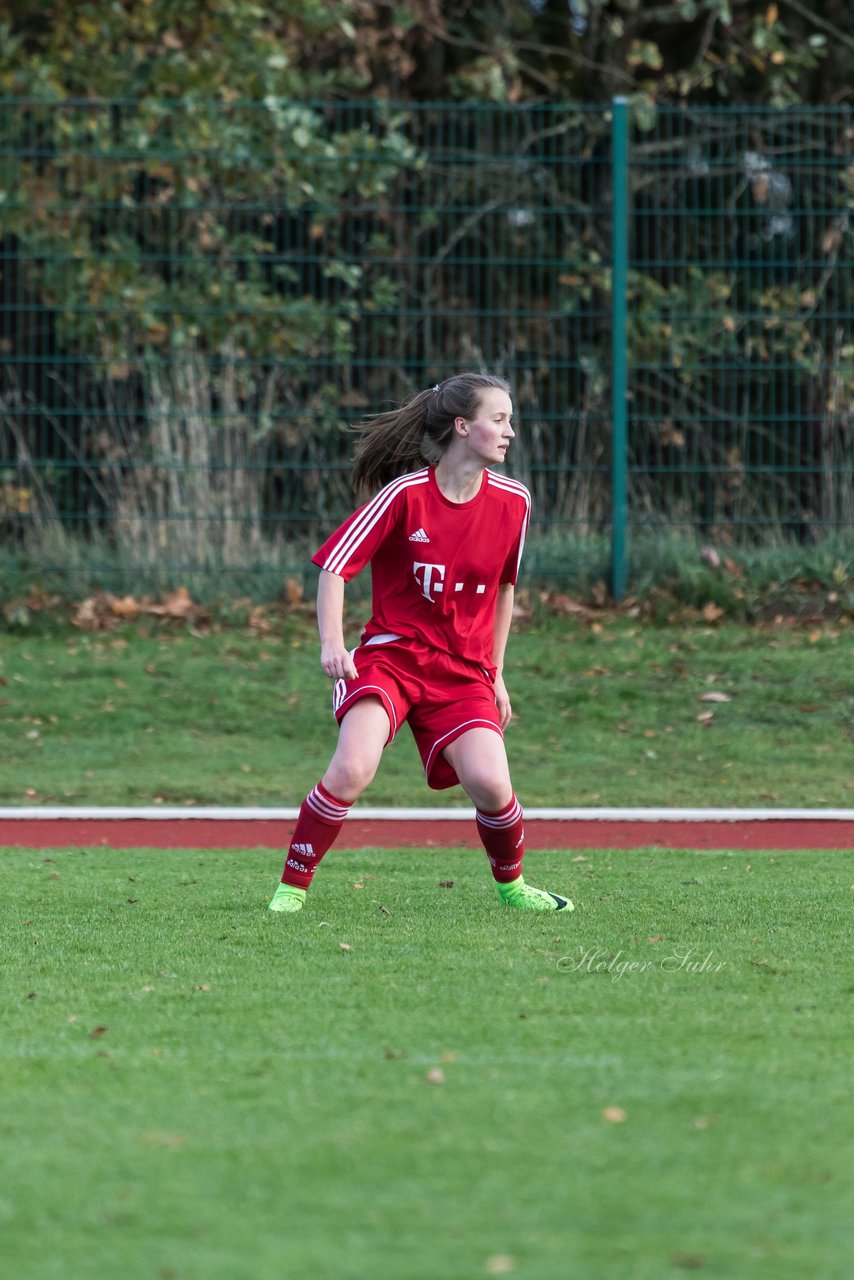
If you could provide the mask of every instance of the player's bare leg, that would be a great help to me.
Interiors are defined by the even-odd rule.
[[[377,771],[389,734],[389,717],[379,697],[366,695],[354,703],[341,722],[336,750],[322,781],[326,787],[349,804],[353,804],[372,781]]]
[[[356,701],[341,722],[337,747],[329,766],[320,782],[308,795],[302,805],[285,864],[281,882],[269,905],[274,912],[293,913],[301,910],[318,863],[335,840],[351,806],[374,778],[389,732],[389,719],[379,698],[367,696]]]

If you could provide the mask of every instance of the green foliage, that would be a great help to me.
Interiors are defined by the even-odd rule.
[[[333,95],[497,102],[535,99],[597,101],[619,91],[633,96],[642,115],[645,102],[744,102],[775,105],[834,100],[850,83],[850,36],[846,27],[845,0],[831,0],[817,13],[807,3],[760,0],[676,0],[667,6],[590,0],[537,0],[495,0],[474,10],[461,0],[437,8],[431,0],[415,0],[398,8],[353,0],[294,0],[286,5],[262,5],[246,0],[225,0],[215,5],[157,0],[128,5],[97,0],[75,6],[20,0],[14,5],[0,4],[0,93],[49,101],[73,96],[220,99],[308,98]]]
[[[212,354],[234,347],[241,359],[287,359],[299,368],[332,337],[342,361],[353,352],[348,323],[360,268],[337,260],[334,212],[346,195],[366,201],[379,200],[398,173],[416,164],[416,150],[400,131],[401,117],[389,111],[354,127],[331,130],[322,110],[269,95],[263,101],[240,103],[190,99],[38,106],[25,102],[5,106],[3,135],[18,153],[4,175],[5,230],[18,241],[26,286],[57,316],[59,337],[67,351],[84,350],[104,365],[107,378],[121,382],[132,372],[128,362],[193,347]],[[324,242],[325,279],[343,286],[308,298],[282,244],[288,220],[309,217]]]
[[[232,0],[214,5],[198,0],[178,4],[173,0],[146,0],[134,4],[110,3],[100,0],[70,6],[50,0],[17,0],[6,27],[13,39],[4,42],[0,63],[0,86],[6,95],[56,102],[74,97],[115,98],[258,100],[268,97],[300,98],[326,92],[333,80],[340,87],[339,75],[313,70],[302,65],[306,41],[314,41],[317,58],[352,46],[355,33],[346,16],[350,5],[316,0],[289,0],[288,6],[264,5],[247,0]]]
[[[506,372],[516,383],[521,432],[510,465],[533,492],[540,534],[558,524],[597,538],[611,524],[609,480],[611,245],[608,109],[573,106],[626,92],[632,107],[631,502],[640,529],[667,522],[712,542],[745,537],[807,545],[852,521],[850,404],[854,382],[850,248],[854,171],[843,113],[754,111],[752,105],[795,101],[840,87],[838,50],[851,43],[832,4],[818,17],[797,4],[681,0],[670,5],[497,1],[481,8],[416,0],[406,7],[305,0],[267,7],[241,0],[64,5],[28,1],[0,8],[1,268],[9,309],[0,343],[4,472],[0,476],[0,537],[27,562],[69,568],[84,537],[105,571],[136,547],[140,574],[278,569],[348,508],[346,423],[464,364]],[[752,104],[745,117],[698,109],[722,101]],[[423,101],[463,100],[449,111]]]

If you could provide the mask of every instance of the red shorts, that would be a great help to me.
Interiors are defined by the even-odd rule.
[[[359,676],[355,680],[335,682],[333,697],[334,714],[339,722],[358,699],[368,696],[379,697],[389,717],[390,729],[386,746],[393,740],[404,721],[408,722],[424,766],[428,784],[432,789],[441,790],[458,784],[459,779],[442,752],[445,747],[471,728],[489,728],[503,736],[492,682],[484,669],[474,663],[431,648],[417,641],[400,639],[381,643],[360,645],[352,656]]]

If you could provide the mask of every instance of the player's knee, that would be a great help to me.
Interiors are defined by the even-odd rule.
[[[373,760],[357,757],[336,758],[331,763],[324,780],[324,784],[334,795],[351,804],[357,800],[373,779],[376,772],[376,764]]]
[[[497,812],[506,807],[512,796],[512,786],[508,777],[503,770],[476,769],[468,774],[462,781],[465,790],[476,807],[485,812]]]

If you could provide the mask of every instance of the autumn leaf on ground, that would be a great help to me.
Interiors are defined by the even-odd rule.
[[[182,586],[163,597],[162,603],[158,605],[148,605],[145,611],[155,616],[163,616],[171,618],[188,618],[198,611],[198,607],[192,600],[186,587]]]
[[[673,1265],[688,1270],[697,1270],[702,1269],[705,1265],[706,1260],[704,1255],[690,1253],[676,1252],[671,1257],[671,1261]]]
[[[731,701],[731,695],[721,692],[714,691],[701,694],[698,701],[710,703],[726,703]]]
[[[602,1109],[602,1118],[610,1123],[623,1123],[627,1118],[627,1113],[622,1108],[615,1106],[610,1106]]]
[[[143,1145],[167,1149],[178,1149],[184,1146],[186,1142],[186,1135],[178,1132],[158,1132],[146,1131],[140,1136]]]
[[[486,1259],[484,1266],[486,1273],[490,1275],[508,1274],[515,1270],[516,1263],[514,1258],[509,1255],[495,1255]]]
[[[111,599],[109,606],[110,612],[115,616],[131,620],[137,617],[141,610],[141,606],[133,597],[128,595],[118,599]]]

